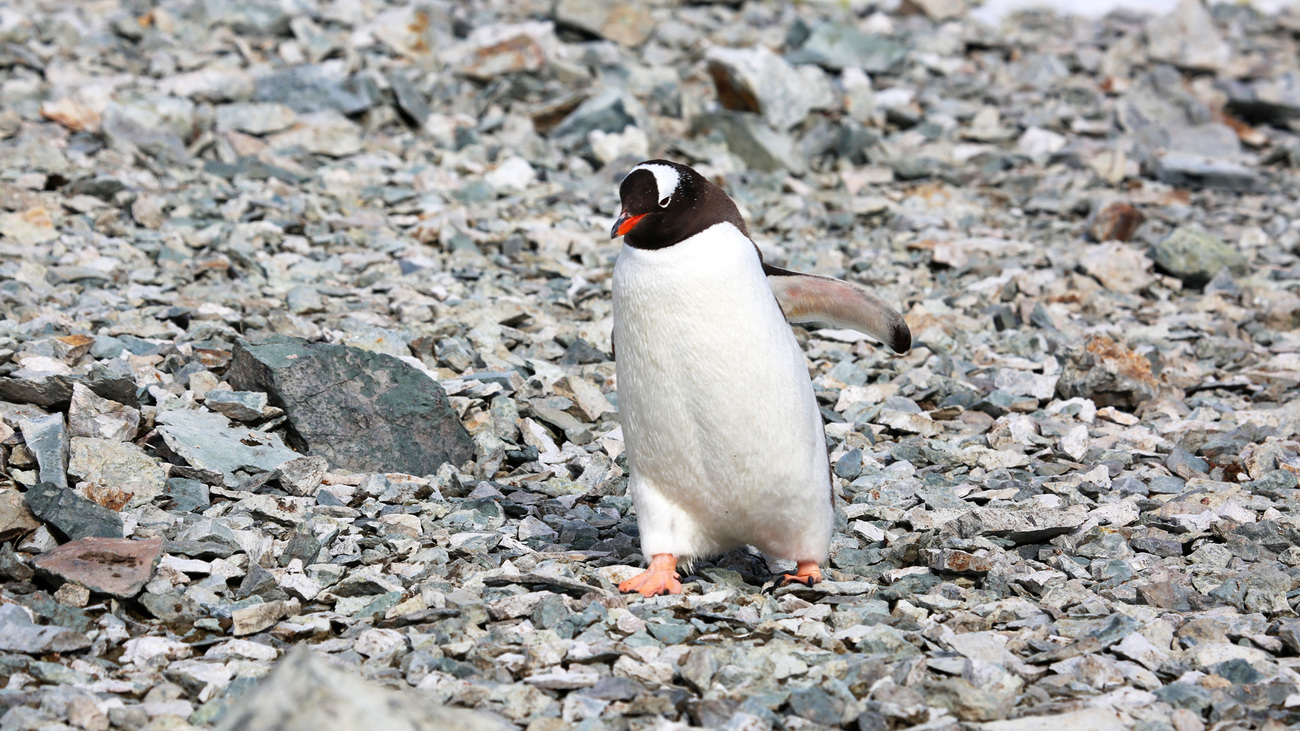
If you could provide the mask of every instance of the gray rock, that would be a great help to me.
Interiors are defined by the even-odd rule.
[[[822,22],[809,30],[806,38],[785,57],[794,64],[813,63],[834,71],[850,68],[858,68],[870,74],[888,73],[900,66],[907,57],[907,47],[886,37],[863,33],[850,23]]]
[[[364,471],[399,471],[417,475],[432,474],[444,463],[460,464],[474,457],[473,444],[439,383],[393,357],[344,346],[313,344],[278,336],[259,343],[237,343],[229,377],[232,383],[241,388],[267,392],[275,405],[285,410],[289,420],[291,439],[305,451],[324,457],[333,465]]]
[[[808,72],[795,68],[779,56],[762,47],[746,49],[712,48],[706,55],[708,70],[714,82],[722,106],[728,110],[760,113],[775,130],[784,131],[798,124],[814,109],[830,105],[832,98],[829,85],[821,71],[813,67],[806,67]]]
[[[1155,245],[1154,261],[1161,270],[1177,277],[1190,287],[1202,287],[1224,268],[1238,275],[1245,275],[1248,261],[1243,255],[1212,234],[1191,227],[1180,227]]]
[[[68,474],[86,485],[77,487],[100,502],[136,507],[150,502],[164,492],[165,478],[161,467],[140,448],[133,443],[107,439],[76,437],[71,440],[72,454],[68,469]]]
[[[0,650],[35,655],[43,655],[49,653],[66,653],[85,649],[90,646],[92,641],[82,633],[60,626],[40,626],[34,623],[26,610],[16,604],[2,604],[0,608]]]
[[[953,524],[957,534],[964,538],[980,536],[994,536],[1008,539],[1015,543],[1042,543],[1055,536],[1067,533],[1083,523],[1087,511],[1081,506],[1076,505],[1061,509],[1025,509],[1011,510],[1000,508],[976,508],[958,518]]]
[[[286,491],[293,495],[300,496],[311,496],[315,495],[329,467],[328,461],[318,456],[310,456],[287,461],[279,466],[276,472],[277,478]]]
[[[1057,394],[1063,398],[1088,398],[1100,407],[1111,406],[1130,411],[1156,394],[1157,382],[1151,371],[1150,361],[1104,335],[1092,338],[1081,347],[1073,345],[1062,354],[1063,368],[1057,384]]]
[[[78,376],[48,375],[35,378],[0,378],[0,399],[20,403],[33,404],[47,409],[54,408],[62,409],[71,402],[74,384],[80,382],[99,396],[128,405],[138,405],[135,382],[128,378],[107,376],[99,378],[89,378]]]
[[[416,125],[422,127],[427,121],[431,113],[425,94],[413,83],[407,74],[399,71],[389,72],[387,79],[401,110],[414,121]]]
[[[1154,162],[1155,177],[1160,181],[1179,188],[1212,188],[1248,192],[1258,189],[1264,180],[1254,169],[1233,160],[1190,152],[1173,151],[1157,156]]]
[[[128,151],[137,151],[181,163],[189,157],[184,143],[193,130],[194,104],[188,100],[175,97],[155,96],[146,98],[114,101],[107,105],[102,115],[101,131],[112,146]]]
[[[330,667],[321,661],[307,647],[298,647],[289,653],[276,667],[217,727],[223,731],[315,731],[321,728],[330,728],[339,731],[363,731],[376,728],[475,731],[504,730],[506,725],[490,717],[466,710],[445,707],[414,691],[396,692],[368,684],[354,675]]]
[[[1202,71],[1220,71],[1227,65],[1233,52],[1218,30],[1208,10],[1202,0],[1181,0],[1176,9],[1166,15],[1154,18],[1148,22],[1146,30],[1149,56],[1154,60],[1168,63],[1191,70]]]
[[[641,126],[640,121],[645,113],[638,101],[621,89],[607,89],[592,96],[581,103],[550,131],[550,136],[554,138],[572,138],[585,141],[589,133],[597,130],[609,133],[618,133],[628,126]]]
[[[42,481],[29,489],[26,496],[27,504],[35,516],[70,540],[75,540],[93,536],[113,538],[122,538],[124,529],[122,518],[116,513],[78,495],[69,488]]]
[[[176,477],[167,479],[164,494],[171,499],[171,510],[183,512],[191,512],[200,511],[210,506],[210,492],[208,486],[198,480]]]
[[[996,721],[1007,716],[1014,701],[1013,697],[999,695],[974,685],[962,677],[945,679],[928,688],[926,695],[927,702],[949,711],[963,721],[972,722]]]
[[[270,102],[250,103],[224,104],[215,108],[217,130],[235,130],[255,135],[262,135],[287,129],[298,119],[293,109],[285,104]]]
[[[67,471],[69,455],[69,441],[62,414],[52,414],[45,416],[21,420],[20,425],[25,444],[38,463],[38,480],[67,488]]]
[[[1232,111],[1250,120],[1260,120],[1279,125],[1284,125],[1300,117],[1300,75],[1290,70],[1270,79],[1261,79],[1248,84],[1227,78],[1222,83],[1228,93],[1229,107]]]
[[[721,131],[731,152],[753,169],[764,172],[787,171],[798,174],[806,171],[807,165],[791,137],[768,126],[759,115],[745,112],[730,112],[717,115],[712,121]]]
[[[357,77],[348,78],[340,65],[330,63],[292,66],[268,73],[256,79],[253,100],[259,102],[273,102],[283,104],[299,114],[308,114],[326,111],[333,111],[350,115],[365,111],[377,103],[377,91],[373,83]]]
[[[238,484],[237,472],[257,473],[273,471],[282,464],[301,455],[287,448],[277,435],[232,428],[224,415],[201,410],[173,410],[157,414],[158,432],[169,450],[192,466],[222,473],[228,486]]]
[[[203,404],[210,410],[223,414],[232,420],[246,422],[261,419],[268,404],[268,399],[265,393],[245,391],[231,391],[215,390],[208,393]]]
[[[135,438],[139,428],[140,418],[139,410],[118,402],[101,397],[81,383],[73,383],[69,412],[69,424],[71,436],[129,441]]]

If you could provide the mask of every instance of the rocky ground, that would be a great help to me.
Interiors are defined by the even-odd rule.
[[[699,3],[510,0],[476,2],[23,0],[0,7],[0,570],[0,729],[525,728],[540,731],[698,726],[733,729],[1278,730],[1300,724],[1300,444],[1300,203],[1300,16],[1186,1],[1167,17],[1114,14],[1096,21],[1021,14],[995,29],[966,18],[964,0]],[[771,262],[860,281],[905,310],[917,344],[899,358],[852,332],[799,328],[826,423],[840,516],[825,584],[775,589],[770,577],[787,566],[741,550],[697,565],[682,597],[620,597],[614,586],[642,564],[625,476],[610,337],[611,224],[622,174],[653,155],[689,162],[730,190]]]

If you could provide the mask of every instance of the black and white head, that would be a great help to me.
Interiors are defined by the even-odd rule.
[[[674,245],[719,223],[730,222],[748,236],[747,229],[737,207],[724,191],[687,165],[657,159],[643,162],[632,169],[624,179],[620,188],[622,210],[611,231],[611,239],[623,235],[628,246],[641,249],[658,249]]]

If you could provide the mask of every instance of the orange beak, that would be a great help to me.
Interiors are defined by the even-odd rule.
[[[611,238],[616,238],[624,235],[631,231],[637,224],[642,219],[649,214],[641,214],[633,216],[629,216],[626,212],[622,212],[620,216],[616,221],[611,231]]]

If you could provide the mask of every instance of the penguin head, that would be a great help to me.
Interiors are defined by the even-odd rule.
[[[736,206],[722,190],[688,166],[665,160],[656,159],[643,162],[632,169],[624,179],[620,187],[622,210],[611,231],[611,239],[624,235],[626,243],[634,248],[655,249],[671,246],[721,222],[731,222],[747,235],[747,230]]]

